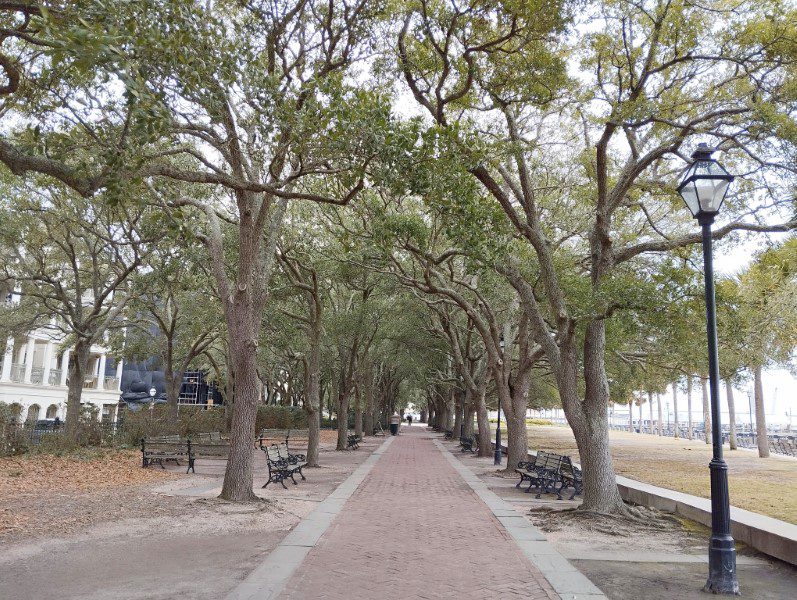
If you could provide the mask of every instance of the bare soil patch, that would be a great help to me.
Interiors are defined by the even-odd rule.
[[[710,484],[708,466],[712,453],[711,446],[701,442],[616,431],[610,431],[612,457],[617,474],[643,482],[705,498],[710,498]],[[724,455],[729,467],[729,491],[732,505],[792,523],[797,523],[797,460],[772,456],[768,459],[759,459],[755,453],[743,450],[729,451],[726,447]],[[529,426],[529,443],[531,448],[554,451],[578,459],[578,451],[570,429],[566,427]]]

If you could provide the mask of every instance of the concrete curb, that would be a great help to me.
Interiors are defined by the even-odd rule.
[[[797,566],[797,526],[783,521],[731,506],[731,526],[733,538],[763,553]],[[617,482],[619,491],[624,500],[680,515],[709,527],[711,526],[711,500],[663,488],[619,476]]]
[[[290,532],[269,554],[261,564],[252,571],[247,578],[226,596],[226,600],[269,600],[278,597],[287,582],[340,512],[346,502],[356,490],[395,438],[389,437],[343,482]]]
[[[562,600],[607,600],[603,592],[575,567],[562,556],[547,540],[543,533],[535,527],[519,512],[493,492],[466,466],[454,457],[452,453],[437,439],[433,439],[434,443],[474,492],[488,507],[507,532],[517,544],[528,560],[540,570]]]

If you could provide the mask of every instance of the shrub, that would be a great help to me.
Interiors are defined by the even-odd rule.
[[[177,421],[171,418],[168,406],[164,405],[158,405],[151,410],[147,408],[134,412],[128,410],[124,412],[123,420],[116,440],[118,444],[133,446],[138,445],[143,437],[177,434],[183,437],[198,433],[218,431],[225,432],[227,427],[223,408],[205,409],[197,407],[181,407]]]
[[[308,427],[307,415],[303,408],[275,405],[266,405],[258,407],[255,432],[259,432],[263,429],[304,429]]]

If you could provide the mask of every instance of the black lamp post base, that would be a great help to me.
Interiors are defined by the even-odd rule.
[[[494,465],[499,467],[502,463],[502,453],[500,449],[497,449],[494,454]]]
[[[709,548],[709,575],[703,591],[708,593],[728,595],[741,595],[736,569],[736,552],[733,539],[729,535],[727,539],[712,537]]]

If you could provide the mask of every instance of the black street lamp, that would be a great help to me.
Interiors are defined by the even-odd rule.
[[[712,514],[712,532],[709,548],[709,576],[703,591],[719,594],[739,595],[740,591],[737,577],[735,544],[731,534],[727,466],[723,456],[720,416],[719,379],[711,226],[734,178],[712,156],[714,149],[702,142],[691,156],[694,160],[678,188],[679,193],[702,228],[702,232],[708,348],[708,357],[712,428],[713,457],[709,465],[710,475]]]
[[[494,465],[499,466],[502,464],[501,435],[500,427],[501,423],[501,405],[500,392],[498,398],[497,425],[494,456]],[[499,340],[499,345],[501,352],[501,357],[504,361],[504,354],[505,344],[503,335],[502,334]]]

